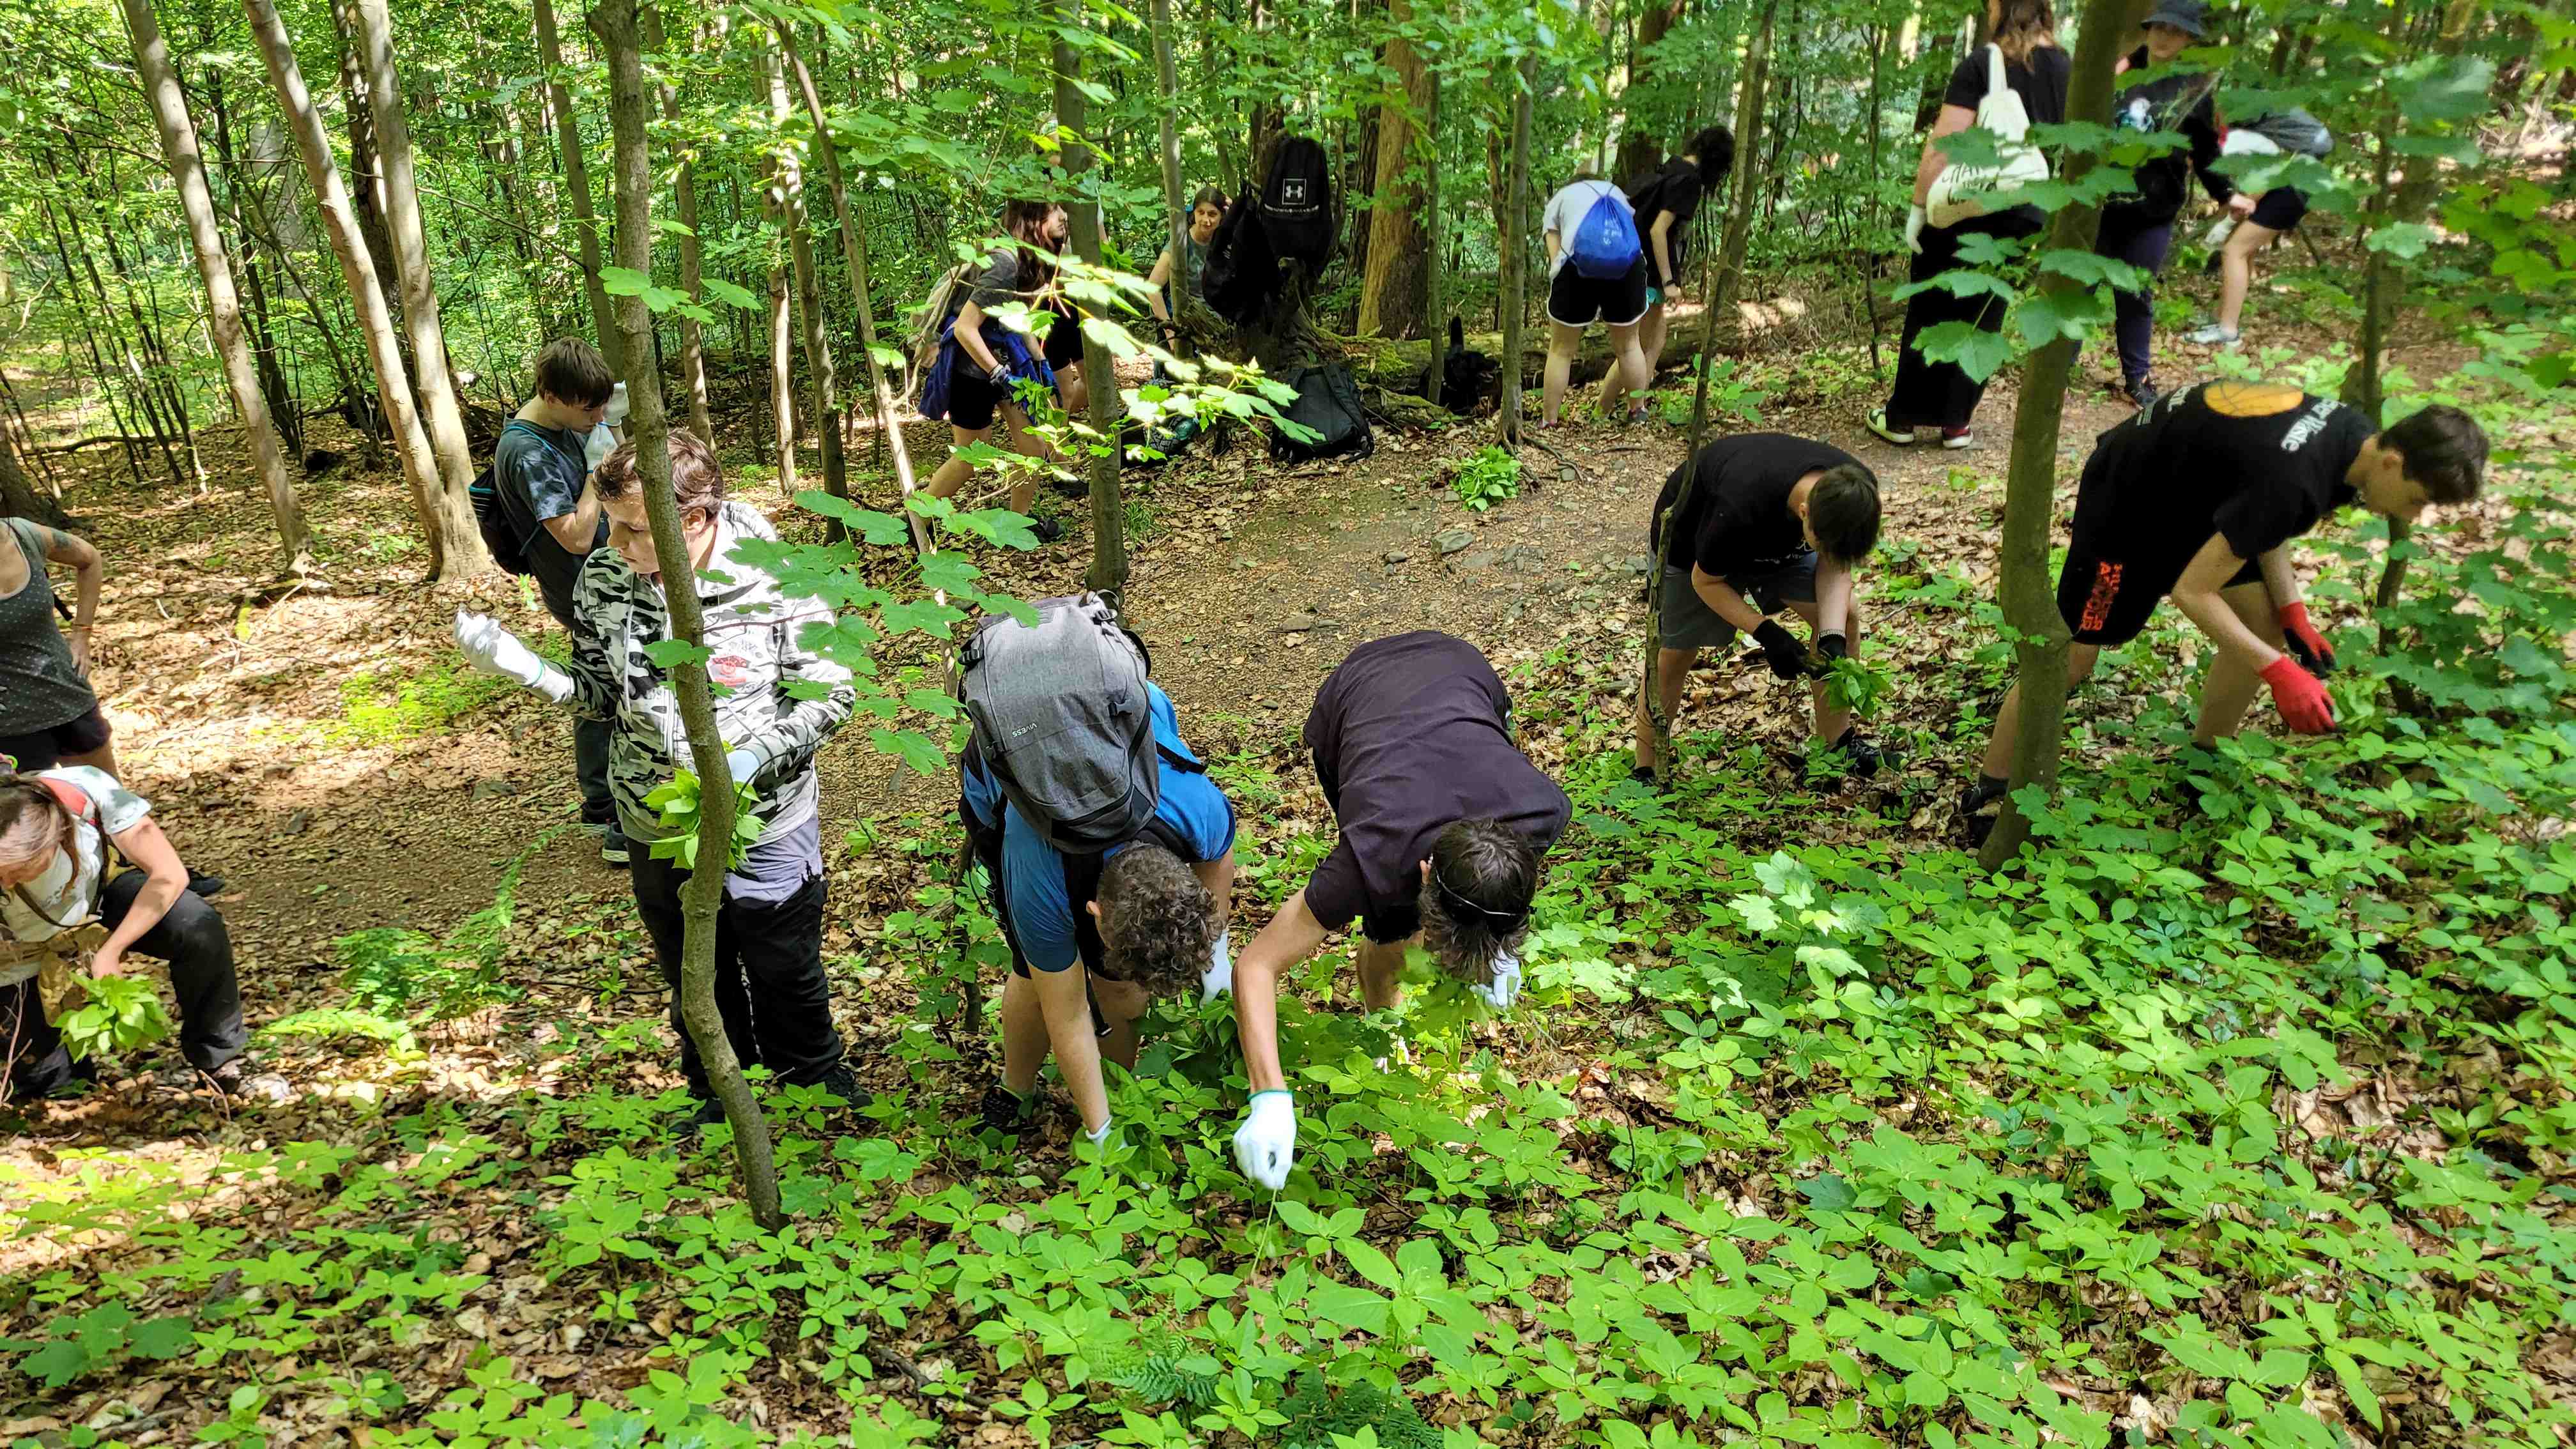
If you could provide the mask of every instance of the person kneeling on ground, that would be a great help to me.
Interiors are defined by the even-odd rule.
[[[2282,385],[2221,380],[2168,394],[2099,438],[2079,483],[2071,544],[2057,587],[2057,605],[2074,634],[2068,665],[2070,682],[2089,678],[2101,651],[2136,639],[2167,594],[2214,646],[2193,743],[2204,747],[2235,733],[2259,686],[2269,686],[2285,723],[2297,733],[2326,734],[2336,727],[2322,677],[2336,664],[2334,652],[2308,617],[2290,544],[2337,509],[2356,502],[2374,514],[2412,523],[2429,505],[2469,503],[2481,490],[2489,443],[2476,421],[2454,407],[2432,405],[2381,431],[2355,408]],[[1979,778],[1966,789],[1959,806],[1973,838],[1982,839],[1999,815],[2018,734],[2018,685],[2001,704]]]
[[[1252,1100],[1233,1142],[1240,1171],[1274,1192],[1286,1183],[1294,1157],[1296,1117],[1279,1050],[1276,1009],[1279,977],[1322,946],[1327,934],[1357,919],[1363,927],[1357,962],[1363,1000],[1371,1011],[1395,1008],[1408,945],[1421,944],[1444,974],[1470,985],[1496,1010],[1510,1006],[1522,980],[1517,956],[1537,886],[1541,853],[1561,834],[1571,816],[1568,798],[1511,741],[1509,696],[1488,661],[1472,644],[1438,632],[1419,631],[1361,644],[1320,687],[1303,735],[1340,833],[1335,848],[1243,953],[1235,968],[1236,1012]]]
[[[1688,674],[1701,649],[1726,648],[1740,631],[1751,636],[1780,680],[1808,677],[1818,747],[1841,752],[1850,776],[1874,774],[1884,762],[1879,748],[1859,734],[1848,711],[1834,704],[1822,675],[1832,660],[1858,653],[1863,621],[1853,571],[1876,545],[1882,516],[1875,474],[1852,456],[1826,443],[1775,433],[1740,435],[1713,441],[1669,477],[1655,505],[1655,517],[1678,532],[1662,581],[1657,702],[1667,723],[1676,720]],[[1642,695],[1637,710],[1635,779],[1652,784],[1657,759],[1653,726]],[[1807,623],[1814,637],[1814,658],[1771,613],[1785,605]],[[1697,475],[1680,516],[1667,518],[1690,474]],[[1661,552],[1661,536],[1650,531],[1650,542]]]
[[[1038,1075],[1050,1052],[1094,1142],[1106,1139],[1111,1123],[1101,1064],[1103,1054],[1132,1071],[1140,1045],[1137,1023],[1153,999],[1198,987],[1204,1004],[1231,982],[1225,926],[1234,870],[1232,806],[1179,735],[1175,710],[1164,690],[1147,684],[1161,788],[1154,812],[1142,837],[1097,853],[1060,852],[1006,797],[976,742],[961,760],[961,818],[992,884],[994,909],[1012,953],[1012,971],[999,1006],[1004,1042],[1003,1079],[988,1090],[982,1106],[983,1125],[1010,1135],[1024,1130],[1033,1114]]]
[[[26,773],[0,769],[0,982],[0,1038],[14,1045],[0,1065],[12,1098],[44,1096],[86,1072],[71,1060],[58,1031],[47,1019],[37,977],[49,960],[66,963],[87,945],[92,978],[123,975],[131,952],[167,961],[180,1012],[179,1045],[186,1062],[226,1094],[282,1101],[287,1085],[271,1075],[245,1079],[240,1055],[247,1040],[229,937],[222,915],[188,888],[188,872],[143,799],[94,766],[74,766]]]
[[[732,776],[757,794],[751,811],[766,827],[741,864],[728,873],[717,922],[716,993],[732,1048],[744,1067],[765,1066],[782,1083],[820,1085],[848,1100],[858,1096],[831,1014],[830,990],[821,954],[825,893],[815,756],[854,710],[849,670],[811,651],[800,636],[832,619],[820,602],[788,598],[769,574],[732,560],[739,542],[777,540],[776,531],[756,510],[726,500],[723,470],[709,446],[685,431],[669,434],[672,486],[703,615],[708,677],[724,691],[713,701]],[[602,463],[593,484],[610,529],[609,546],[589,554],[574,592],[572,668],[569,673],[540,658],[495,620],[459,611],[455,637],[470,663],[613,726],[609,777],[621,825],[627,835],[650,841],[660,835],[659,812],[646,801],[691,755],[667,671],[646,652],[672,634],[631,441]],[[679,987],[684,935],[680,890],[687,874],[676,862],[644,855],[632,862],[633,893],[670,992],[683,1074],[700,1101],[699,1122],[720,1121],[699,1054],[680,1016]]]

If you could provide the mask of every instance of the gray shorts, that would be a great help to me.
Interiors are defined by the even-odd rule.
[[[1664,570],[1660,641],[1663,648],[1676,650],[1722,648],[1733,642],[1739,631],[1709,608],[1692,585],[1692,569],[1684,564]],[[1774,567],[1729,577],[1724,580],[1765,613],[1778,612],[1787,602],[1813,603],[1818,556],[1811,549]]]

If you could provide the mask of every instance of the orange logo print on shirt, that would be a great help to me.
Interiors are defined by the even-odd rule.
[[[2215,413],[2232,418],[2257,418],[2285,413],[2298,407],[2304,397],[2299,389],[2279,384],[2228,380],[2210,384],[2202,392],[2202,400]]]

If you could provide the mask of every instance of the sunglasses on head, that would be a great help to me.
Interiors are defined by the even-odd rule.
[[[1529,908],[1525,906],[1515,911],[1498,911],[1483,906],[1467,898],[1449,886],[1436,869],[1431,876],[1441,893],[1460,906],[1504,924],[1506,929],[1517,926],[1527,916]]]

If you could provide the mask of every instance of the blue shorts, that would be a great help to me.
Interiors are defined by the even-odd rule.
[[[1659,642],[1665,649],[1686,650],[1727,647],[1741,631],[1714,612],[1695,590],[1689,565],[1675,565],[1664,570]],[[1765,567],[1728,576],[1723,580],[1765,613],[1775,613],[1787,602],[1814,602],[1818,556],[1810,549],[1793,558]]]

